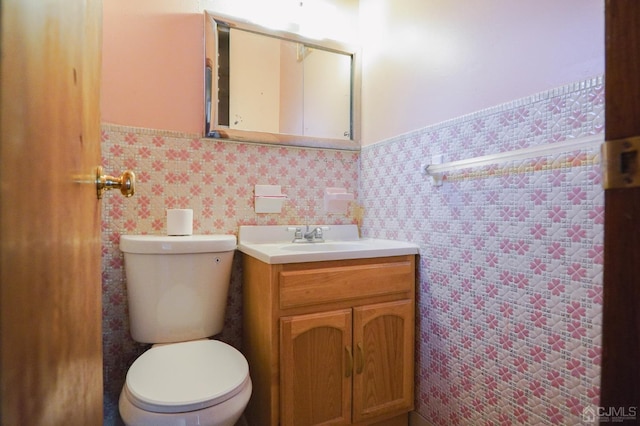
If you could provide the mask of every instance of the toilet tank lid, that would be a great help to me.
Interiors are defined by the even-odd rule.
[[[236,250],[236,237],[233,235],[217,235],[166,236],[160,235],[122,235],[120,238],[120,251],[127,253],[152,254],[174,254],[197,253],[212,253],[230,251]]]

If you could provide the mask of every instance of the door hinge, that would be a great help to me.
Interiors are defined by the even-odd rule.
[[[636,136],[628,138],[608,141],[601,145],[602,167],[602,184],[604,189],[616,189],[640,187],[640,136]]]

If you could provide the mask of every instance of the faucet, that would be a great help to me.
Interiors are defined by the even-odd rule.
[[[323,227],[317,227],[310,231],[309,232],[309,228],[307,225],[307,232],[304,233],[303,237],[309,242],[324,242],[323,235]]]
[[[294,236],[293,243],[305,243],[324,242],[323,233],[324,230],[329,230],[329,227],[316,227],[310,231],[307,224],[304,233],[301,227],[290,227],[286,229],[295,232]]]

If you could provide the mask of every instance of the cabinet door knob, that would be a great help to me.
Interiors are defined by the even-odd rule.
[[[352,351],[350,346],[346,346],[345,349],[345,356],[346,366],[345,377],[349,377],[352,375],[353,369],[353,360]]]
[[[357,345],[356,362],[356,372],[357,374],[361,374],[363,370],[364,364],[364,360],[362,344],[360,341]]]

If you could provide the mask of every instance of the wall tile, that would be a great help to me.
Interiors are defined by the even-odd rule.
[[[321,210],[322,189],[327,186],[344,186],[356,193],[365,210],[362,229],[367,236],[413,241],[420,245],[416,382],[416,410],[434,425],[477,424],[578,424],[584,409],[598,404],[601,348],[603,223],[603,193],[600,187],[598,152],[584,150],[512,163],[449,176],[443,186],[437,187],[417,171],[425,158],[442,153],[445,162],[598,133],[604,131],[604,99],[602,77],[559,88],[402,135],[354,153],[211,141],[184,134],[107,125],[103,127],[103,162],[107,171],[115,174],[128,167],[138,172],[138,194],[130,200],[108,195],[103,206],[103,284],[105,376],[105,425],[118,423],[117,400],[127,368],[146,347],[129,339],[123,261],[117,246],[120,234],[165,233],[165,208],[194,208],[194,233],[236,233],[239,224],[354,223],[353,212],[343,216],[324,216]],[[256,215],[252,208],[252,193],[255,183],[280,184],[293,200],[280,215]],[[235,256],[225,330],[218,338],[241,347],[241,264]]]
[[[107,125],[102,126],[102,153],[105,172],[115,175],[131,168],[137,175],[136,195],[126,199],[112,192],[103,198],[102,240],[103,332],[105,402],[105,424],[120,424],[117,402],[129,365],[149,346],[135,343],[129,335],[126,284],[123,268],[123,257],[118,248],[120,234],[166,234],[166,208],[189,208],[194,210],[194,234],[237,234],[238,226],[245,224],[276,225],[313,223],[332,224],[355,223],[352,208],[344,215],[326,215],[323,211],[323,193],[325,187],[344,187],[358,196],[359,153],[350,152],[215,141],[172,132]],[[218,338],[241,349],[242,317],[242,266],[238,253],[234,262],[224,330]],[[278,184],[289,198],[281,214],[255,214],[253,206],[254,184]]]
[[[362,232],[367,236],[408,240],[420,245],[417,342],[416,410],[434,425],[545,424],[579,424],[583,409],[598,404],[601,342],[603,228],[602,217],[604,203],[599,174],[599,152],[587,149],[450,174],[440,188],[419,172],[420,163],[439,153],[448,162],[604,132],[604,94],[602,78],[594,78],[435,125],[363,149],[361,159],[360,200],[365,210]]]

